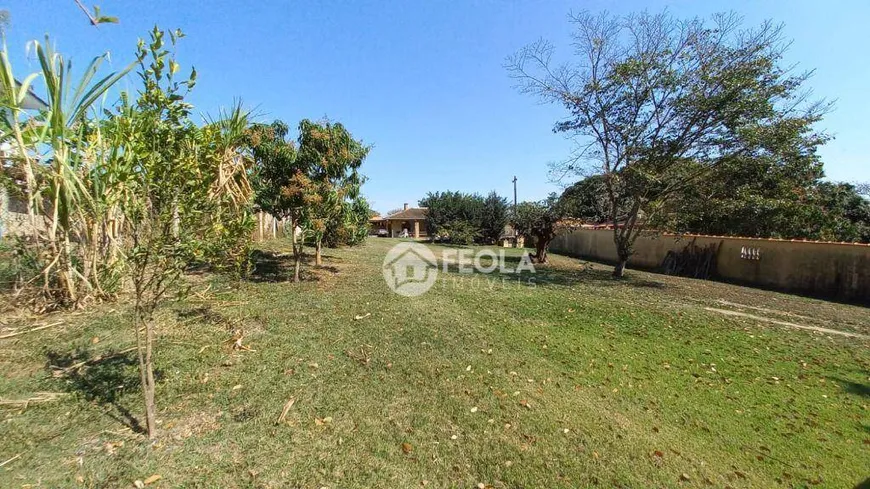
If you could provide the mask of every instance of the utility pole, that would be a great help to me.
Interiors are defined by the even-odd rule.
[[[512,181],[513,183],[514,196],[514,200],[513,211],[515,216],[516,216],[517,204],[517,178],[518,177],[514,176]],[[513,232],[515,238],[517,237],[517,233],[515,228],[514,227]]]

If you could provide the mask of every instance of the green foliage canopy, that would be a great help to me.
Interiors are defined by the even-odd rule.
[[[495,243],[503,232],[508,220],[509,207],[505,198],[501,197],[494,191],[484,197],[478,194],[468,194],[460,192],[444,191],[446,192],[430,192],[419,202],[420,206],[427,208],[427,228],[430,236],[449,236],[449,240],[458,244],[470,244],[474,242],[489,244]]]

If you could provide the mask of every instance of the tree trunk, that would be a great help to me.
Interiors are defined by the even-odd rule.
[[[548,262],[547,249],[550,242],[538,237],[535,244],[536,248],[536,252],[535,261],[540,264],[547,264]]]
[[[172,203],[172,237],[176,239],[180,236],[180,214],[178,201],[176,196]]]
[[[315,265],[319,266],[322,265],[322,256],[321,252],[322,248],[322,242],[321,238],[318,238],[315,243]]]
[[[304,243],[297,242],[296,229],[296,220],[291,217],[289,220],[291,237],[291,241],[294,258],[294,271],[293,282],[300,282],[300,274],[302,255],[302,246]]]
[[[620,257],[613,271],[612,276],[615,278],[623,278],[627,262],[627,258]]]
[[[142,388],[145,410],[146,426],[147,435],[150,440],[156,438],[156,412],[152,354],[153,332],[153,327],[149,322],[144,320],[142,311],[138,303],[134,309],[134,322],[137,344],[137,352],[139,364],[140,377],[140,381]],[[145,337],[143,340],[141,328],[144,324],[145,330]]]
[[[617,255],[618,259],[613,271],[612,276],[615,278],[623,278],[625,273],[627,262],[631,255],[631,250],[629,245],[625,239],[617,239],[615,243],[617,250]]]
[[[300,282],[301,256],[301,251],[294,250],[294,273],[293,282]]]

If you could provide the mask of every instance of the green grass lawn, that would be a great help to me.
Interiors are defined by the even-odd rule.
[[[141,412],[135,356],[127,352],[54,376],[52,369],[134,346],[126,303],[105,304],[82,312],[28,318],[21,312],[8,312],[0,333],[61,321],[61,325],[0,340],[0,399],[34,398],[38,392],[65,393],[58,400],[0,407],[0,487],[133,487],[133,481],[161,476],[147,487],[277,488],[412,487],[818,487],[852,488],[870,477],[870,340],[787,327],[757,317],[870,336],[867,309],[728,285],[631,271],[629,280],[611,281],[608,268],[558,256],[534,275],[535,283],[446,273],[425,296],[407,298],[391,293],[381,275],[382,258],[396,240],[372,239],[362,249],[325,250],[325,267],[311,270],[305,283],[285,282],[287,258],[262,255],[254,280],[238,283],[222,278],[196,276],[187,299],[161,310],[157,360],[160,437],[153,446],[137,433]],[[249,350],[233,350],[232,336],[240,331]],[[266,250],[287,252],[290,246],[280,241],[265,244]],[[729,316],[705,308],[739,311],[755,317]],[[276,422],[290,398],[296,399],[281,423]]]

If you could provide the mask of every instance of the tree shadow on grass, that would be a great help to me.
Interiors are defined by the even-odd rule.
[[[289,253],[261,250],[254,250],[251,255],[253,269],[248,278],[250,282],[269,283],[287,282],[292,281],[295,264],[293,254]],[[313,255],[304,253],[302,261],[303,267],[300,274],[302,281],[317,281],[321,280],[320,273],[339,274],[339,268],[331,265],[314,265]],[[331,255],[322,255],[324,259],[333,262],[343,262],[342,258]]]
[[[132,415],[126,404],[125,396],[130,393],[139,393],[141,384],[138,367],[138,360],[135,351],[119,353],[104,353],[99,361],[90,361],[94,354],[83,350],[78,350],[72,353],[46,352],[47,367],[62,385],[65,391],[81,395],[86,400],[102,406],[106,415],[137,433],[145,433],[144,429],[137,418]],[[162,375],[159,370],[154,370],[155,377],[158,381]]]
[[[870,384],[866,384],[858,382],[855,382],[838,377],[827,376],[828,379],[835,382],[841,386],[845,392],[864,397],[870,397]]]
[[[586,284],[601,287],[629,287],[663,289],[668,287],[666,283],[630,276],[619,278],[613,277],[610,271],[590,267],[586,267],[574,270],[554,267],[550,265],[536,265],[536,274],[539,284],[550,284],[568,286],[579,284]]]
[[[293,276],[294,264],[294,259],[292,254],[272,251],[260,250],[254,250],[251,255],[251,260],[253,264],[253,269],[248,278],[251,282],[265,282],[269,283],[280,282],[285,282],[291,280]]]
[[[534,272],[524,271],[519,274],[513,273],[501,273],[498,267],[490,274],[495,277],[506,278],[519,278],[524,282],[531,280],[538,286],[557,285],[555,286],[592,285],[606,287],[630,287],[663,289],[669,286],[664,282],[645,279],[630,276],[622,278],[614,278],[609,270],[594,267],[590,264],[581,262],[577,268],[571,267],[555,266],[551,264],[533,264]],[[522,260],[522,256],[504,256],[504,267],[508,270],[516,270]],[[473,274],[461,273],[457,263],[449,263],[446,270],[448,273],[468,276],[475,275],[479,276],[484,275],[475,271]],[[480,260],[483,267],[491,266],[491,260]],[[439,270],[444,271],[443,263],[439,263]]]

